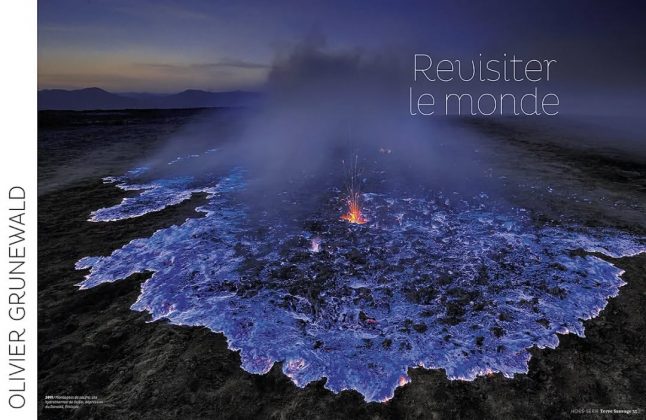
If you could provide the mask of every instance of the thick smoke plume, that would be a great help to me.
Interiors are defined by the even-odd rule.
[[[188,128],[173,139],[160,162],[171,159],[187,150],[218,148],[209,158],[176,166],[173,170],[197,173],[238,164],[248,171],[250,191],[285,191],[321,188],[321,180],[329,180],[342,188],[342,181],[335,178],[343,175],[343,162],[359,155],[359,166],[368,166],[384,171],[389,182],[372,185],[369,175],[362,181],[368,184],[363,190],[377,192],[384,189],[411,185],[450,190],[466,187],[474,188],[482,177],[483,167],[477,163],[483,159],[477,140],[472,133],[455,126],[449,118],[416,119],[408,114],[408,61],[394,54],[373,54],[362,51],[330,51],[318,44],[302,44],[276,58],[268,79],[262,104],[258,109],[225,112],[219,111]]]

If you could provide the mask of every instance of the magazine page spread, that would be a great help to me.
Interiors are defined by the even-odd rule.
[[[2,4],[2,201],[5,248],[2,323],[4,380],[1,419],[468,419],[643,418],[646,410],[646,117],[646,7],[642,2],[538,1],[320,1],[32,0]]]

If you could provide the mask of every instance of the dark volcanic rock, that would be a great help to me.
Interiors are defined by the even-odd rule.
[[[355,248],[351,250],[346,254],[346,258],[351,262],[355,264],[359,264],[361,265],[366,264],[367,261],[364,255],[359,249]]]

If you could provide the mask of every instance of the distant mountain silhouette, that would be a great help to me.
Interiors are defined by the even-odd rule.
[[[125,97],[110,93],[99,88],[88,88],[77,90],[63,90],[59,89],[45,90],[38,91],[38,109],[73,110],[102,109],[115,109],[138,108],[139,103],[136,99]]]
[[[104,110],[127,109],[162,109],[185,108],[218,107],[240,107],[253,105],[257,103],[260,97],[259,93],[241,91],[219,92],[213,92],[198,90],[188,90],[175,94],[125,93],[121,94],[111,93],[99,88],[94,87],[85,89],[73,90],[50,89],[38,91],[38,110]]]

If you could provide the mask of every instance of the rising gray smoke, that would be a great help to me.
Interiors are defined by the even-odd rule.
[[[217,148],[218,152],[175,169],[195,174],[221,167],[240,165],[249,171],[250,186],[258,189],[284,191],[297,188],[322,186],[321,180],[343,174],[343,160],[351,160],[357,153],[359,166],[381,167],[391,182],[371,184],[371,179],[364,180],[368,189],[385,189],[397,185],[412,184],[444,189],[475,188],[482,178],[484,168],[480,163],[483,157],[481,140],[466,130],[455,126],[449,118],[434,117],[422,118],[410,116],[408,107],[409,59],[395,54],[373,54],[362,51],[330,51],[318,43],[305,43],[277,56],[269,75],[262,104],[258,109],[233,112],[215,112],[173,137],[163,156],[154,159],[161,163],[189,150]]]

